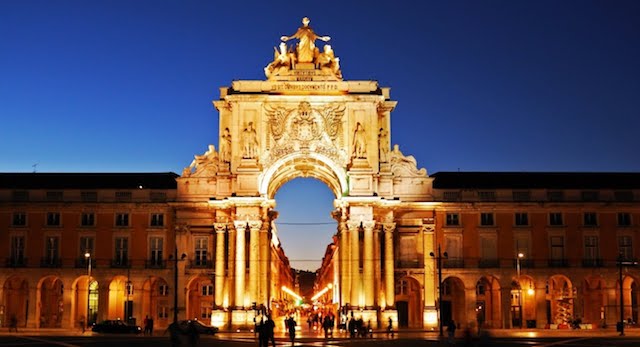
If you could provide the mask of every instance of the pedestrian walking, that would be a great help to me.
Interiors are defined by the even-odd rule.
[[[394,334],[393,329],[393,322],[391,317],[389,317],[388,320],[387,333],[387,337],[391,336],[392,338]]]
[[[455,345],[455,335],[456,325],[454,320],[452,318],[449,323],[447,327],[448,338],[448,342],[451,346]]]
[[[79,324],[83,334],[85,333],[85,328],[86,326],[85,319],[84,315],[81,315],[79,319]]]
[[[143,335],[145,335],[146,336],[149,332],[149,317],[147,314],[143,322]]]
[[[288,319],[287,324],[287,325],[289,336],[292,346],[294,345],[295,337],[296,333],[296,329],[295,328],[297,324],[293,316],[292,316]]]
[[[153,335],[154,325],[154,321],[152,317],[149,317],[148,323],[149,325],[149,335],[151,336]]]
[[[276,347],[275,340],[274,336],[275,322],[272,320],[270,315],[267,315],[267,319],[262,325],[262,334],[261,347],[268,347],[270,340],[272,343],[273,347]]]
[[[18,332],[17,327],[18,322],[15,314],[12,314],[9,321],[9,331],[10,333],[13,329],[16,333]]]

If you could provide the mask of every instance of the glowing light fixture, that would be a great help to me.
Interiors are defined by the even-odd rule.
[[[329,290],[333,287],[332,284],[328,284],[327,286],[314,295],[311,299],[311,301],[315,301],[316,300],[323,295]]]
[[[285,286],[282,286],[281,289],[285,292],[292,296],[299,301],[303,300],[302,299],[302,297],[301,297],[293,291]]]

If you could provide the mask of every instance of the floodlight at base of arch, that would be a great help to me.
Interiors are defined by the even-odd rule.
[[[282,286],[281,289],[285,292],[292,296],[293,297],[298,300],[302,300],[302,297],[297,294],[293,291],[285,286]]]

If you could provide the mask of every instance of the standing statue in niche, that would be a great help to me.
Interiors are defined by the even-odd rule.
[[[230,162],[231,142],[231,135],[229,129],[230,128],[225,128],[222,135],[221,134],[220,145],[219,143],[220,149],[219,158],[221,163],[226,163]]]
[[[353,142],[353,151],[352,156],[356,158],[366,158],[366,134],[364,129],[360,122],[358,122],[355,129],[354,133]]]
[[[389,145],[388,132],[384,128],[380,128],[378,137],[379,141],[378,140],[379,150],[379,162],[383,163],[387,163],[389,160]]]
[[[296,37],[299,41],[296,48],[297,56],[297,62],[302,63],[310,63],[314,62],[314,58],[318,55],[318,50],[315,45],[315,40],[321,40],[327,43],[331,38],[328,36],[319,36],[308,26],[310,22],[309,17],[304,17],[302,20],[303,26],[298,28],[297,32],[290,36],[282,36],[281,41],[285,42]]]
[[[253,122],[249,122],[247,127],[244,130],[242,135],[243,149],[243,158],[252,159],[257,157],[257,149],[258,145],[256,132],[253,126]]]

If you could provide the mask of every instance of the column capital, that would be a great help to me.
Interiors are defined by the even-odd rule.
[[[394,231],[396,227],[396,223],[382,223],[382,226],[385,233],[390,233]]]
[[[373,230],[374,226],[375,228],[376,222],[372,220],[370,221],[363,221],[362,224],[363,228],[368,231]]]
[[[361,221],[356,221],[350,220],[346,222],[346,223],[348,230],[358,230],[362,223]]]
[[[234,224],[234,228],[237,230],[246,230],[248,223],[247,221],[239,221],[237,220],[233,222]]]
[[[249,227],[252,231],[256,230],[260,230],[262,226],[262,220],[251,220],[247,222],[247,223]]]
[[[227,229],[227,223],[214,223],[214,228],[217,234],[218,233],[224,233]]]

